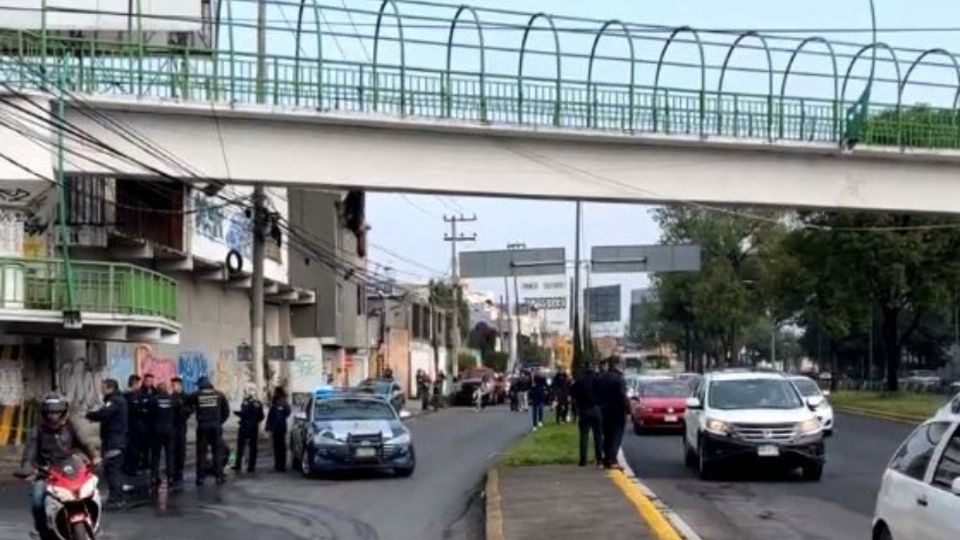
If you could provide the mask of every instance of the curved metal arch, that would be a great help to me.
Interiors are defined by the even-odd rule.
[[[550,26],[554,37],[555,47],[556,71],[554,117],[554,125],[559,126],[560,122],[562,74],[562,57],[559,34],[552,16],[543,12],[539,12],[531,16],[525,28],[521,44],[518,63],[518,106],[517,110],[518,118],[518,123],[523,124],[523,70],[526,48],[530,32],[533,28],[534,23],[540,18],[545,19]]]
[[[316,0],[311,0],[316,28],[317,50],[317,83],[318,87],[317,100],[317,108],[322,110],[323,98],[323,59],[321,25],[321,10],[320,6]],[[299,6],[295,42],[294,77],[294,82],[295,104],[299,106],[300,100],[300,73],[302,33],[302,29],[303,21],[307,0],[301,0]]]
[[[858,60],[868,51],[872,51],[875,60],[877,49],[883,49],[888,52],[893,60],[896,71],[898,90],[898,97],[895,111],[896,111],[898,130],[898,145],[902,140],[902,111],[899,88],[903,80],[901,66],[899,59],[896,54],[895,50],[885,42],[877,42],[863,46],[854,56],[847,68],[842,84],[840,97],[842,105],[846,103],[846,94],[848,85],[853,68]],[[875,61],[871,64],[871,73],[875,68]],[[870,85],[873,81],[873,74],[871,74]]]
[[[630,51],[630,77],[628,103],[629,123],[629,128],[631,132],[633,131],[634,119],[634,93],[636,64],[635,49],[632,34],[629,29],[624,23],[617,19],[613,19],[604,23],[595,36],[588,64],[587,89],[589,99],[591,93],[595,91],[593,80],[593,70],[596,52],[598,46],[601,39],[607,30],[612,25],[619,25],[623,30],[629,45]],[[594,123],[596,119],[597,109],[598,104],[596,99],[593,99],[591,105],[588,109],[588,118],[587,127],[595,127]]]
[[[748,37],[754,37],[760,40],[764,48],[768,64],[768,103],[767,118],[768,138],[772,139],[772,129],[773,109],[772,105],[774,82],[772,55],[766,38],[754,31],[748,31],[739,35],[728,50],[720,72],[717,94],[718,103],[717,108],[717,135],[721,134],[722,128],[722,105],[720,102],[722,98],[723,88],[725,77],[729,62],[733,54],[742,41]]]
[[[400,102],[401,116],[406,115],[406,82],[405,43],[403,30],[402,16],[395,0],[383,0],[379,9],[376,24],[373,51],[373,64],[372,68],[373,78],[373,110],[377,112],[379,104],[379,79],[378,75],[379,61],[379,40],[381,31],[384,12],[388,4],[392,7],[397,23],[399,33],[400,53],[401,57],[400,68]]]
[[[941,48],[935,48],[929,49],[920,54],[909,67],[899,85],[898,94],[898,102],[902,103],[904,91],[911,75],[915,68],[928,56],[932,54],[938,54],[948,57],[955,67],[957,78],[957,90],[952,108],[956,111],[960,97],[960,64],[954,56],[947,51]],[[953,119],[956,123],[956,114]]]
[[[700,105],[700,131],[702,136],[704,134],[705,120],[705,102],[706,80],[706,69],[704,45],[696,29],[689,26],[682,26],[673,30],[661,50],[656,69],[655,74],[653,94],[653,131],[658,132],[658,111],[656,102],[659,91],[659,82],[664,59],[669,48],[674,42],[677,36],[682,32],[688,32],[693,34],[699,49],[701,76]]]
[[[217,57],[220,51],[220,38],[222,26],[222,8],[225,3],[227,7],[226,14],[228,21],[229,65],[230,75],[230,90],[231,102],[235,101],[235,89],[236,85],[235,78],[235,54],[232,9],[232,0],[218,0],[215,23],[216,28],[215,45],[215,49],[216,53],[213,59],[213,82],[212,86],[215,100],[219,100],[220,86],[219,61]]]
[[[482,122],[487,120],[486,114],[487,108],[486,104],[485,71],[486,64],[485,59],[485,44],[483,28],[478,13],[472,6],[466,5],[461,5],[458,9],[451,23],[449,32],[447,48],[447,60],[445,76],[446,88],[445,116],[449,118],[452,114],[452,79],[451,74],[452,62],[453,40],[455,33],[457,24],[464,11],[469,11],[473,17],[479,38],[480,44],[480,71],[479,75],[480,87],[480,105],[481,109],[480,114]]]
[[[785,91],[787,84],[794,62],[799,54],[808,44],[817,43],[825,45],[829,51],[832,63],[833,71],[833,129],[834,139],[836,139],[839,123],[839,76],[837,59],[834,47],[829,41],[819,36],[815,36],[804,39],[793,52],[786,66],[782,81],[779,102],[780,111],[779,118],[779,138],[783,140],[784,134],[784,120],[783,107],[785,96]]]

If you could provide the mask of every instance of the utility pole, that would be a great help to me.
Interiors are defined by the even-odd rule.
[[[457,356],[461,347],[460,314],[460,308],[462,292],[460,287],[457,254],[457,243],[462,242],[474,242],[477,237],[475,233],[468,235],[458,232],[457,227],[459,223],[477,222],[476,214],[466,218],[463,214],[459,215],[443,216],[443,221],[450,224],[451,230],[449,234],[445,234],[444,240],[451,243],[451,282],[453,289],[454,302],[453,311],[453,346],[454,357],[452,361],[452,373],[457,376],[458,368]]]
[[[503,313],[506,318],[507,326],[507,337],[504,349],[505,348],[509,356],[508,357],[509,362],[508,371],[512,371],[513,363],[515,362],[513,332],[513,323],[511,311],[511,298],[508,277],[504,275],[503,282],[505,297],[505,303],[503,306]]]
[[[582,221],[582,203],[578,200],[576,204],[575,247],[574,275],[572,307],[573,311],[573,357],[572,366],[574,371],[581,369],[583,361],[582,340],[580,322],[580,266],[581,262],[580,245],[580,241]]]
[[[514,311],[514,317],[517,326],[515,333],[511,325],[511,353],[509,371],[513,370],[519,360],[520,353],[519,348],[522,329],[520,320],[521,312],[517,275],[513,260],[513,256],[511,253],[511,270],[513,281]],[[509,243],[506,246],[508,250],[522,250],[527,248],[526,243],[519,242]],[[509,286],[505,277],[505,288]]]
[[[251,303],[251,339],[254,368],[254,380],[258,393],[263,393],[266,388],[264,363],[265,359],[264,342],[264,290],[265,228],[264,189],[262,184],[257,184],[254,189],[253,198],[253,217],[252,221],[253,233],[253,267]]]
[[[258,103],[263,103],[266,92],[266,24],[267,0],[258,0],[257,35],[257,53],[256,76],[256,94]]]

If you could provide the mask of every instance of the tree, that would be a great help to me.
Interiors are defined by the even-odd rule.
[[[437,307],[448,312],[452,311],[455,304],[455,290],[449,283],[439,280],[431,280],[429,284],[430,303]],[[470,331],[470,311],[469,306],[465,300],[461,297],[459,303],[459,317],[458,317],[461,340],[466,340]]]

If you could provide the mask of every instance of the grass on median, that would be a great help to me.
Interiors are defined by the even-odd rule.
[[[830,396],[829,400],[834,407],[855,409],[867,412],[873,412],[881,415],[886,414],[918,421],[923,421],[930,417],[950,399],[946,396],[906,392],[840,391]]]
[[[549,423],[539,430],[529,433],[507,450],[501,462],[502,466],[511,467],[539,466],[552,465],[576,465],[579,459],[578,440],[578,431],[575,424],[561,424]]]

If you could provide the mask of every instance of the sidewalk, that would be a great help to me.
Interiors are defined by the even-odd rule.
[[[646,523],[636,505],[621,488],[615,475],[624,476],[619,472],[609,472],[590,467],[563,466],[507,467],[492,471],[487,484],[487,540],[580,540],[587,538],[610,540],[659,539]]]

